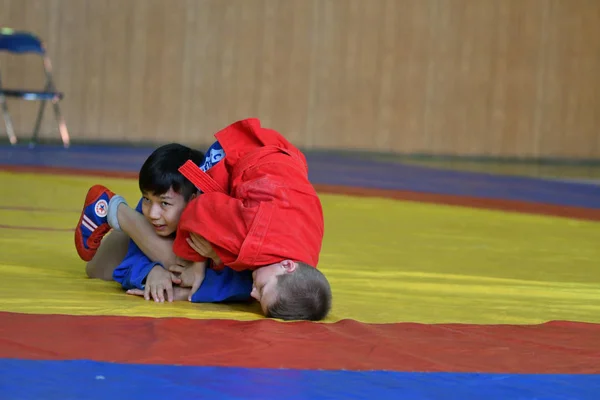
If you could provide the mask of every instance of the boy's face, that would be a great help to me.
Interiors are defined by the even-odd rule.
[[[263,314],[266,314],[267,308],[276,301],[278,292],[277,282],[278,280],[278,276],[287,273],[293,273],[296,268],[296,263],[290,260],[287,260],[256,269],[253,273],[253,286],[251,296],[260,302]]]
[[[152,193],[143,193],[142,211],[147,220],[153,225],[156,233],[160,236],[166,237],[175,232],[181,215],[187,203],[182,195],[175,192],[171,188],[165,193],[158,196]]]

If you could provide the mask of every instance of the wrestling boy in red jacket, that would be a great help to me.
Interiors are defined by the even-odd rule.
[[[174,253],[182,259],[197,262],[212,259],[211,267],[218,269],[225,265],[234,270],[253,270],[254,285],[251,296],[259,301],[266,316],[284,319],[320,320],[326,316],[331,306],[331,289],[325,276],[317,269],[324,231],[323,211],[318,195],[308,179],[308,170],[305,156],[276,131],[262,127],[258,119],[246,119],[235,123],[215,134],[217,141],[208,151],[206,164],[199,167],[190,160],[180,170],[202,193],[190,202],[182,214],[173,246]]]

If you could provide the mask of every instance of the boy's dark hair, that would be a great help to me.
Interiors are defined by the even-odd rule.
[[[174,192],[180,194],[184,197],[185,201],[189,201],[192,195],[197,192],[197,188],[181,174],[178,170],[187,160],[191,160],[196,164],[200,166],[204,158],[204,153],[176,143],[172,143],[161,146],[154,150],[144,163],[139,174],[139,188],[142,193],[150,193],[159,196],[167,192],[172,187]]]
[[[277,299],[266,309],[266,316],[286,320],[301,320],[318,321],[324,319],[331,309],[332,295],[330,285],[326,277],[317,269],[307,264],[300,262],[296,262],[297,266],[293,273],[282,274],[277,277],[278,293]]]

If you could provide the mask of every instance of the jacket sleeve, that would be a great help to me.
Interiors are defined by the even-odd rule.
[[[226,302],[236,302],[249,300],[253,282],[252,278],[251,271],[235,271],[225,266],[224,270],[216,271],[210,268],[206,270],[206,274],[203,283],[196,293],[192,297],[192,302],[199,303]]]
[[[132,240],[130,240],[128,252],[125,258],[117,268],[113,271],[113,279],[122,285],[125,290],[127,290],[135,288],[144,290],[145,285],[145,281],[149,273],[153,267],[161,264],[156,262],[151,261]]]

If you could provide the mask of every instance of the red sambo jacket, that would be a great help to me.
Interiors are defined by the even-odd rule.
[[[324,220],[320,199],[308,179],[308,168],[304,155],[276,131],[261,127],[259,119],[247,119],[234,123],[214,135],[225,151],[225,157],[205,173],[190,160],[179,170],[204,193],[189,203],[181,216],[173,249],[177,256],[187,260],[200,261],[205,259],[187,245],[186,239],[191,231],[203,237],[211,243],[224,265],[238,271],[255,268],[288,259],[304,262],[314,267],[318,264],[324,232]]]

